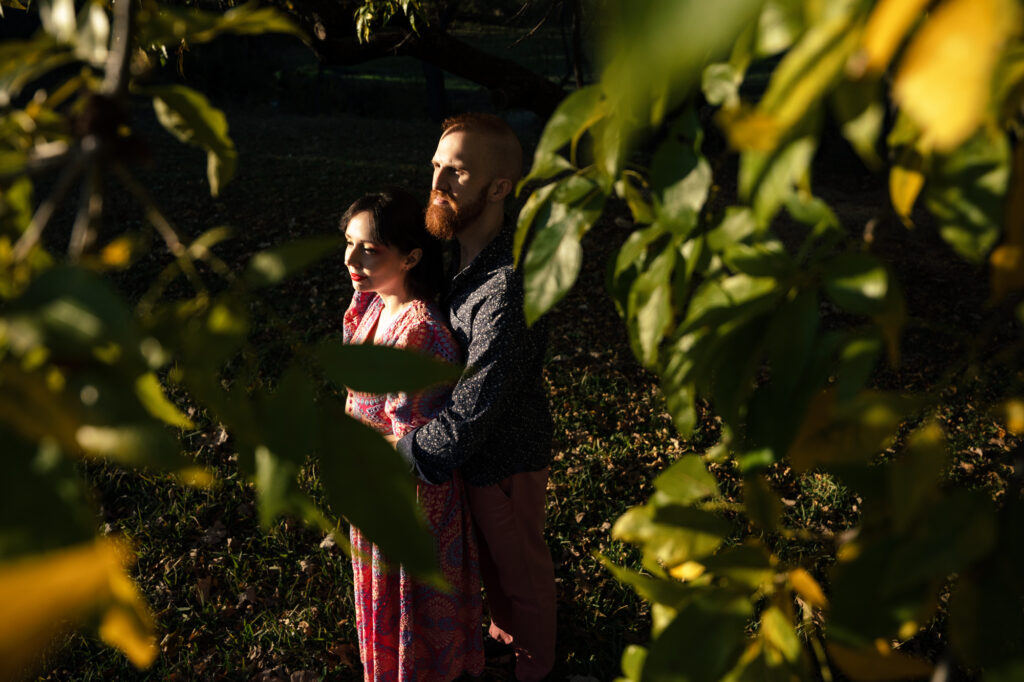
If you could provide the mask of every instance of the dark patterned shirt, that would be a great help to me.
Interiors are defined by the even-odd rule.
[[[492,485],[513,474],[542,469],[550,463],[553,426],[541,374],[546,338],[543,319],[528,329],[524,321],[522,277],[512,266],[512,231],[506,228],[464,269],[453,278],[441,305],[448,312],[454,337],[465,350],[467,368],[438,417],[400,439],[398,449],[423,480],[436,483],[446,480],[460,466],[464,481],[477,486]]]

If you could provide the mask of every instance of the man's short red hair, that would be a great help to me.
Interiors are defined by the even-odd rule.
[[[494,160],[496,174],[517,183],[522,173],[523,159],[522,148],[517,135],[508,123],[501,117],[493,114],[477,112],[467,112],[447,118],[442,122],[442,138],[453,132],[464,132],[483,136],[488,140],[490,156]]]

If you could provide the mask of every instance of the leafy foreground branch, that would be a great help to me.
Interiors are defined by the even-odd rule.
[[[517,255],[527,283],[527,319],[535,320],[565,296],[581,269],[581,240],[614,196],[629,205],[634,227],[609,269],[608,281],[638,361],[659,375],[669,410],[682,436],[693,433],[700,399],[722,417],[722,443],[704,457],[684,457],[655,481],[655,495],[617,520],[612,535],[643,550],[643,572],[605,565],[653,606],[652,642],[626,649],[621,662],[625,679],[834,679],[836,669],[850,679],[920,678],[955,665],[985,672],[986,679],[1015,679],[1024,665],[1024,593],[1020,588],[1022,511],[1019,482],[997,501],[980,491],[942,484],[952,449],[937,417],[941,396],[981,384],[988,409],[1012,435],[1023,432],[1020,334],[1024,223],[1024,51],[1021,4],[1015,0],[846,0],[835,2],[732,0],[712,5],[697,2],[608,3],[602,80],[569,96],[549,120],[524,185],[533,189],[519,219]],[[919,222],[934,223],[949,246],[971,264],[987,260],[992,290],[981,327],[942,378],[925,389],[895,392],[871,387],[883,361],[898,371],[908,320],[905,294],[920,283],[901,280],[873,245],[872,228]],[[796,534],[781,523],[783,503],[766,474],[781,462],[800,472],[824,472],[854,490],[860,501],[859,519],[847,533],[815,537],[826,555],[814,563],[784,558],[779,549]],[[829,117],[868,167],[888,171],[893,213],[876,216],[867,226],[845,225],[812,189],[810,171]],[[694,103],[697,89],[717,111],[713,119],[739,157],[734,203],[708,200],[715,180]],[[735,466],[742,475],[741,509],[726,505],[707,464]],[[896,651],[928,626],[945,628],[942,645],[923,660]],[[630,161],[644,148],[652,151],[645,168]],[[845,324],[827,323],[829,310],[839,311]]]
[[[129,115],[131,97],[150,99],[159,122],[179,140],[205,150],[211,193],[215,195],[233,177],[238,158],[223,114],[190,87],[154,84],[153,64],[175,47],[209,41],[224,33],[300,32],[275,11],[246,5],[218,15],[152,2],[115,2],[113,19],[100,4],[88,3],[77,11],[72,0],[48,0],[37,4],[44,30],[30,40],[6,41],[0,49],[0,440],[4,444],[3,513],[0,517],[0,678],[20,675],[58,631],[71,624],[94,623],[103,641],[121,650],[135,666],[149,666],[157,653],[153,617],[126,570],[134,555],[124,539],[97,536],[95,513],[80,475],[81,463],[101,459],[140,469],[170,472],[186,485],[209,486],[213,473],[182,456],[180,435],[194,423],[165,393],[165,385],[194,405],[189,413],[226,428],[236,441],[239,471],[257,487],[256,513],[264,529],[286,512],[326,530],[346,516],[398,561],[427,578],[436,577],[431,542],[416,511],[413,483],[392,449],[377,434],[346,415],[330,386],[372,391],[414,390],[456,377],[457,369],[391,349],[351,347],[328,341],[312,347],[300,343],[283,323],[277,329],[295,355],[271,387],[256,378],[257,354],[249,339],[251,305],[263,291],[337,248],[339,236],[310,238],[256,254],[239,275],[218,259],[212,249],[230,233],[218,227],[187,243],[132,171],[139,144]],[[130,266],[144,239],[128,232],[102,245],[97,243],[110,178],[139,203],[172,259],[134,311],[103,275]],[[49,252],[43,245],[60,243],[50,227],[78,182],[82,188],[65,257]],[[329,511],[320,509],[299,484],[300,472],[316,466]],[[60,173],[47,198],[34,207],[34,179],[56,168]],[[192,293],[167,295],[183,276]],[[46,76],[50,85],[27,97],[27,88]],[[81,69],[62,80],[70,63]]]

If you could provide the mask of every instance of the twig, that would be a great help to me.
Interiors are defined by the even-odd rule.
[[[15,262],[23,260],[38,242],[43,232],[73,183],[81,173],[88,159],[92,154],[80,151],[74,153],[58,179],[53,191],[39,207],[33,216],[28,227],[16,244],[12,252],[12,257]]]
[[[127,91],[130,74],[131,39],[136,3],[132,0],[114,0],[114,19],[112,47],[107,59],[105,78],[101,88],[101,93],[120,100]]]
[[[173,227],[160,210],[144,186],[119,162],[114,162],[112,166],[119,179],[143,206],[147,219],[164,241],[168,249],[177,259],[182,271],[192,283],[197,293],[205,292],[205,287],[193,265],[187,250],[182,243]]]
[[[533,36],[547,21],[551,15],[556,4],[561,4],[561,2],[550,2],[547,11],[542,19],[528,32],[513,42],[509,47],[516,47],[525,40]]]
[[[82,254],[95,240],[96,228],[102,220],[103,202],[103,177],[99,164],[93,164],[88,170],[86,180],[83,184],[82,193],[79,203],[79,208],[69,241],[68,248],[69,259],[74,262],[78,260]]]

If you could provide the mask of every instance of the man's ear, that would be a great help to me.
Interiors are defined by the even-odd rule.
[[[513,189],[513,184],[511,180],[504,178],[497,178],[492,181],[488,191],[488,198],[492,201],[500,201],[505,199]]]
[[[415,248],[405,256],[403,266],[404,264],[406,270],[412,269],[421,259],[423,252],[421,248]]]

